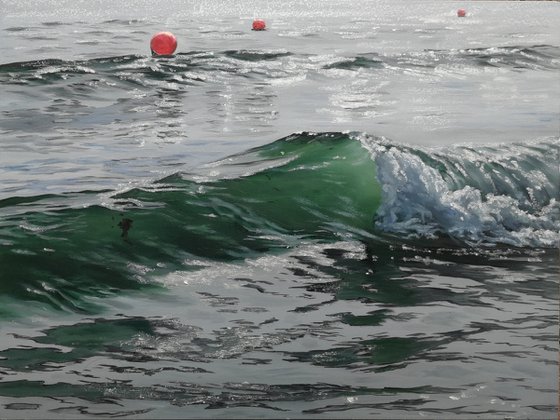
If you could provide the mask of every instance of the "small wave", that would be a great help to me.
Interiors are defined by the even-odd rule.
[[[223,53],[225,56],[241,60],[248,61],[254,61],[271,60],[292,55],[290,52],[284,51],[273,52],[275,51],[265,52],[257,50],[228,50]]]
[[[71,25],[70,23],[66,23],[58,21],[46,21],[48,22],[43,22],[42,25],[48,27],[54,27],[67,25]]]
[[[15,27],[10,27],[5,29],[6,31],[11,32],[19,32],[26,31],[32,28],[28,27],[25,27],[17,26]]]
[[[512,46],[481,48],[475,48],[456,50],[427,50],[425,53],[434,57],[433,63],[438,65],[445,64],[465,64],[477,67],[488,67],[509,68],[515,70],[530,69],[551,71],[560,69],[560,48],[548,45],[536,45],[534,46]]]
[[[325,69],[337,69],[352,70],[362,68],[383,68],[384,66],[383,60],[376,54],[367,54],[363,55],[359,55],[354,58],[347,60],[342,60],[335,63],[329,64],[322,67]]]
[[[147,20],[143,19],[126,19],[128,20],[120,19],[111,19],[102,22],[103,26],[104,24],[117,25],[115,26],[129,25],[133,25],[140,24],[145,25]]]

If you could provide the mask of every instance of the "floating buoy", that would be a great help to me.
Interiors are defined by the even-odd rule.
[[[457,14],[458,17],[465,17],[466,15],[466,10],[464,9],[458,9]]]
[[[253,21],[252,26],[252,30],[257,31],[262,31],[266,29],[266,25],[265,21],[260,19],[257,19]]]
[[[177,45],[177,39],[172,33],[168,32],[159,32],[152,37],[150,44],[152,55],[164,56],[168,56],[173,54],[176,49]]]

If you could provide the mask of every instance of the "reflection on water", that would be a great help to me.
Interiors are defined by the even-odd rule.
[[[260,408],[267,416],[308,415],[337,412],[344,417],[372,413],[454,413],[469,416],[496,398],[496,416],[517,413],[550,413],[554,407],[527,407],[523,401],[539,397],[531,391],[555,393],[554,382],[547,373],[555,359],[558,291],[553,268],[558,258],[554,251],[493,250],[484,252],[454,248],[343,243],[299,250],[285,256],[263,257],[246,266],[231,264],[202,268],[203,274],[179,272],[166,277],[175,298],[162,291],[151,296],[156,305],[168,304],[175,317],[118,315],[86,318],[72,324],[49,327],[34,332],[34,328],[2,329],[11,342],[0,351],[0,389],[5,409],[33,415],[33,410],[79,414],[132,415],[175,412],[170,407],[196,406],[205,409],[237,409]],[[273,374],[280,369],[295,372],[290,384]],[[532,360],[532,372],[525,371],[515,360]],[[330,370],[333,374],[318,373],[312,367]],[[313,402],[304,409],[297,408],[301,401]],[[459,388],[456,375],[464,375]]]

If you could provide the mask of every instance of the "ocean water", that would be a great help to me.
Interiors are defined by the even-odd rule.
[[[560,187],[560,7],[558,2],[487,2],[358,0],[294,1],[22,1],[3,0],[0,6],[0,418],[556,418],[558,406]],[[148,53],[150,36],[161,30],[173,31],[180,43],[174,57],[154,58]],[[250,31],[253,18],[266,19],[268,31]],[[455,15],[460,6],[468,9],[465,19]]]

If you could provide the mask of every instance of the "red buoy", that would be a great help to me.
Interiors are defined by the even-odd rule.
[[[464,9],[458,9],[457,14],[458,17],[465,17],[466,15],[466,10]]]
[[[158,55],[165,56],[172,55],[176,49],[177,45],[177,39],[172,33],[168,32],[159,32],[152,37],[150,44],[152,55]]]
[[[260,19],[257,19],[253,21],[252,26],[252,30],[258,31],[262,31],[266,29],[266,25],[265,21]]]

